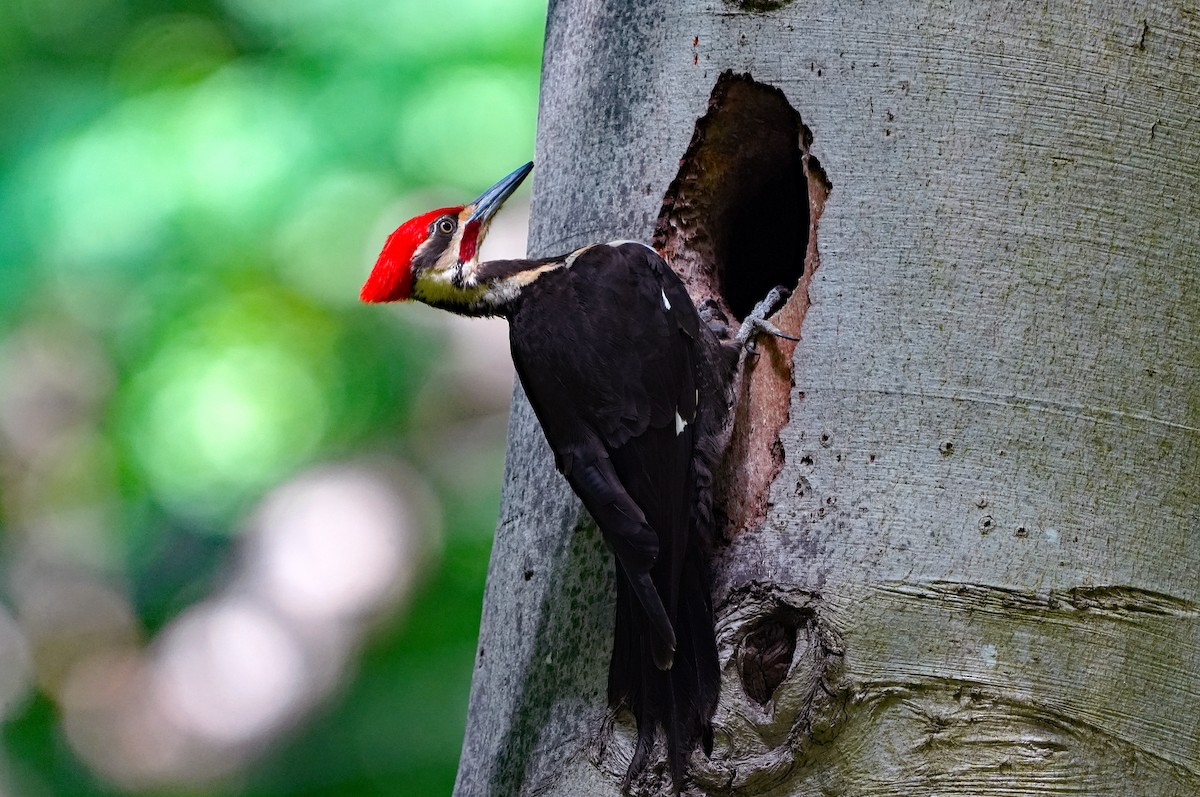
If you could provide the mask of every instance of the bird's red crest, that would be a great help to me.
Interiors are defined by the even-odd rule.
[[[412,258],[417,249],[429,236],[430,226],[438,217],[447,214],[456,216],[463,208],[453,207],[433,210],[408,220],[394,231],[389,236],[368,278],[360,291],[360,300],[370,303],[408,300],[413,286]]]

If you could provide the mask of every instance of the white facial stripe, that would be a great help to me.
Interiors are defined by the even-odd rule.
[[[457,266],[458,262],[458,255],[460,248],[464,227],[460,225],[456,230],[452,238],[450,243],[439,258],[435,266],[439,270],[446,269],[450,269]]]

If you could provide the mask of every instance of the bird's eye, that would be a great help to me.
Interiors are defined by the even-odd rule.
[[[437,229],[444,234],[450,234],[455,230],[455,225],[453,221],[447,218],[443,218],[437,222]]]

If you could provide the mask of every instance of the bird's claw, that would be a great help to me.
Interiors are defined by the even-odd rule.
[[[772,289],[764,299],[758,303],[744,321],[735,337],[736,342],[751,354],[756,354],[754,339],[757,334],[766,333],[789,340],[798,342],[799,338],[785,333],[766,319],[778,310],[790,295],[789,290],[780,286]]]

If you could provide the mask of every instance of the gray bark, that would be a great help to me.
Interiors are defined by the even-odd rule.
[[[549,8],[530,241],[532,254],[552,254],[592,241],[651,237],[661,202],[720,71],[731,69],[782,89],[814,136],[812,148],[833,185],[819,228],[820,267],[810,278],[779,471],[764,521],[735,535],[717,563],[723,687],[713,760],[693,759],[698,791],[715,794],[842,795],[1028,794],[1187,795],[1200,793],[1200,201],[1200,8],[1185,2],[996,3],[952,0],[923,5],[815,1],[754,14],[717,0],[559,0]],[[604,692],[611,635],[611,568],[608,555],[554,467],[530,409],[518,391],[514,401],[502,511],[489,576],[457,794],[617,795],[632,729],[606,711]],[[772,618],[796,634],[783,683],[759,705],[753,634]]]

